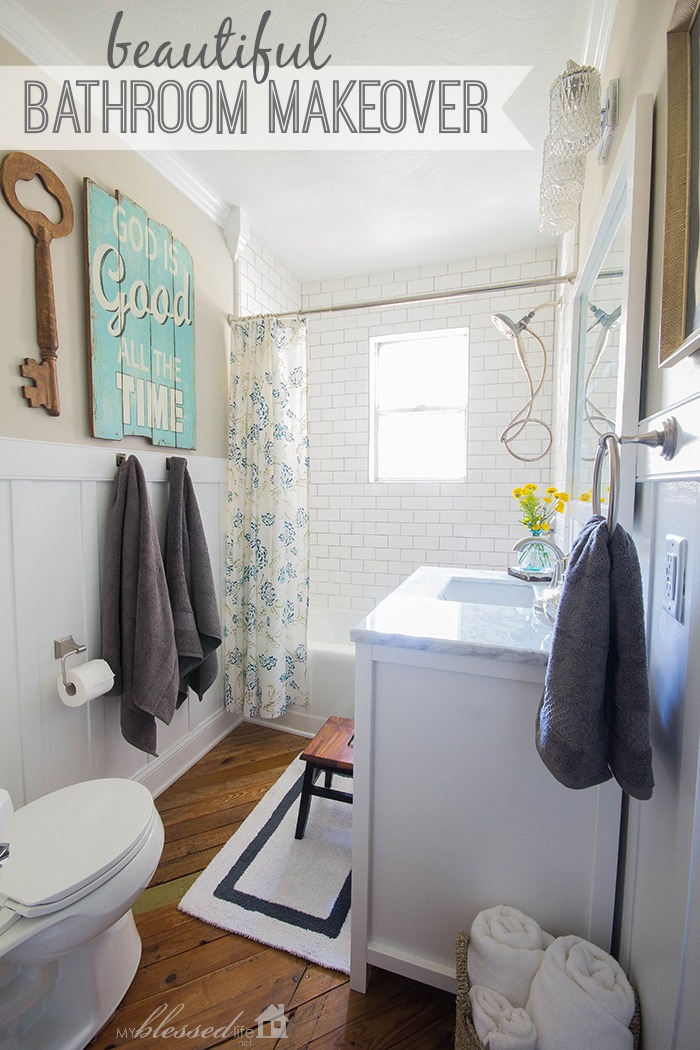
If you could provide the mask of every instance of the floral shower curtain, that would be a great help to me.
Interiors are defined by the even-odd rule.
[[[301,318],[289,324],[268,315],[248,318],[233,326],[231,358],[226,556],[224,664],[226,705],[251,717],[275,718],[283,714],[289,705],[308,706],[306,633],[308,612],[308,473],[306,324]]]

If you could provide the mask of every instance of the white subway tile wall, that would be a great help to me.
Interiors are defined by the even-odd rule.
[[[299,309],[302,295],[301,282],[275,258],[273,254],[255,237],[251,237],[238,262],[238,299],[241,315],[254,315],[264,313],[283,313]]]
[[[563,477],[552,477],[551,454],[535,464],[522,463],[510,456],[498,439],[501,431],[529,397],[527,383],[511,342],[500,336],[490,321],[492,312],[505,312],[516,320],[535,305],[556,297],[556,290],[546,288],[309,317],[309,425],[311,468],[311,599],[314,604],[368,610],[422,564],[504,568],[509,564],[513,542],[523,534],[511,489],[527,482],[564,485]],[[369,483],[369,338],[373,336],[468,326],[470,330],[468,454],[467,483]],[[303,308],[442,290],[556,274],[556,248],[466,260],[461,262],[303,285]],[[538,314],[532,325],[544,340],[550,358],[548,376],[533,413],[552,425],[552,364],[555,324],[553,309]],[[540,432],[531,426],[528,437],[515,443],[516,450],[526,453],[541,449]],[[526,335],[526,346],[536,383],[542,360],[536,342]]]
[[[553,475],[553,452],[535,464],[521,463],[508,454],[498,435],[529,397],[526,379],[510,341],[499,335],[490,320],[492,312],[504,312],[516,320],[534,306],[556,297],[560,289],[538,288],[458,299],[309,316],[309,403],[311,554],[311,600],[314,605],[346,607],[364,614],[422,564],[504,568],[512,561],[511,546],[523,533],[511,489],[528,481],[563,486],[565,478]],[[470,332],[468,455],[468,477],[465,483],[369,483],[369,337],[469,326]],[[239,263],[241,313],[308,311],[320,306],[424,293],[556,274],[557,254],[554,247],[302,285],[253,237]],[[538,314],[532,326],[543,339],[550,358],[547,378],[533,414],[553,424],[552,360],[555,335],[555,312],[547,309]],[[542,447],[538,428],[530,428],[532,436],[516,441],[515,449],[526,454]],[[526,335],[526,347],[536,383],[542,359],[536,343]]]

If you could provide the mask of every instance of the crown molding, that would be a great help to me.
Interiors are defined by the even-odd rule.
[[[176,154],[168,151],[131,150],[136,153],[172,184],[186,197],[219,226],[224,227],[230,212],[230,206],[213,192],[206,184],[200,181],[180,159]]]
[[[17,0],[3,0],[0,12],[0,34],[33,64],[39,66],[79,66],[84,64],[76,55],[65,47],[55,36],[48,34],[44,26],[21,7]],[[172,151],[134,150],[127,146],[130,151],[135,153],[166,179],[205,214],[221,227],[225,225],[230,212],[230,206],[193,174]]]
[[[81,61],[57,39],[48,34],[44,26],[24,9],[14,0],[3,0],[0,16],[0,34],[35,65],[83,65]]]

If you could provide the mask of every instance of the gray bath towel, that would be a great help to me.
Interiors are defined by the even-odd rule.
[[[121,695],[121,727],[124,738],[134,746],[156,756],[157,735],[155,717],[169,725],[175,711],[178,686],[178,665],[171,610],[162,556],[153,520],[144,473],[137,459],[131,455],[118,468],[107,524],[102,599],[102,656],[110,665],[115,675],[115,684],[109,695]]]
[[[542,701],[537,715],[536,736],[537,750],[548,769],[565,787],[583,788],[602,783],[614,775],[624,790],[638,798],[649,798],[653,787],[649,738],[649,700],[641,577],[634,543],[618,524],[611,538],[604,518],[595,515],[586,523],[573,546],[555,624]]]
[[[221,622],[205,535],[193,485],[184,458],[171,456],[169,473],[170,493],[167,523],[165,565],[174,623],[180,678],[178,697],[178,706],[186,699],[188,687],[192,688],[200,699],[217,678],[218,666],[216,650],[222,639]]]

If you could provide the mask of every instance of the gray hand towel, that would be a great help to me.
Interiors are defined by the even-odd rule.
[[[593,516],[583,527],[572,548],[556,619],[545,680],[544,693],[537,716],[536,733],[537,750],[548,769],[565,786],[578,789],[596,785],[612,778],[608,766],[604,698],[610,627],[609,610],[609,589],[610,567],[607,526],[603,517]]]
[[[169,474],[170,489],[165,550],[165,566],[174,623],[175,637],[179,660],[179,677],[178,707],[186,698],[188,687],[192,688],[200,699],[215,681],[218,671],[216,648],[221,645],[222,635],[221,622],[205,535],[193,485],[184,458],[171,456]]]
[[[637,552],[631,537],[618,524],[609,540],[611,568],[610,585],[610,647],[607,670],[605,696],[606,718],[608,733],[608,761],[613,774],[623,790],[637,799],[644,800],[651,797],[654,784],[652,771],[649,721],[650,707],[642,584]]]
[[[554,629],[543,696],[537,716],[536,741],[538,752],[550,772],[568,788],[586,788],[615,777],[624,791],[641,800],[651,797],[653,785],[649,731],[649,693],[641,575],[635,546],[630,536],[618,525],[610,537],[605,519],[595,515],[585,524],[572,549]]]
[[[110,665],[115,675],[115,683],[109,695],[121,695],[121,727],[124,738],[134,746],[152,755],[157,755],[155,717],[169,725],[175,710],[178,685],[178,667],[171,610],[162,556],[153,520],[145,476],[138,460],[131,455],[118,467],[112,503],[107,522],[102,600],[102,656]]]

